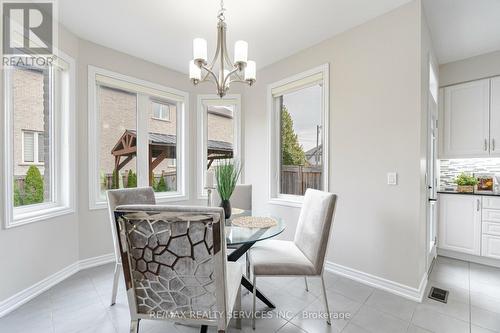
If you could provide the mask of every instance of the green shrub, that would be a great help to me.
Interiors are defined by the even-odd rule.
[[[38,203],[42,203],[44,200],[44,183],[43,178],[39,170],[36,166],[30,166],[27,172],[25,180],[24,191],[24,197],[21,204],[26,205]]]
[[[13,185],[14,191],[14,205],[15,207],[20,206],[24,205],[23,204],[22,198],[17,180],[14,180],[14,187]]]
[[[112,181],[111,188],[114,189],[118,189],[119,187],[119,175],[116,169],[114,169],[112,175]]]
[[[156,191],[159,192],[165,192],[169,191],[168,185],[167,185],[163,176],[164,175],[162,175],[159,180],[157,184],[156,185]]]
[[[130,169],[128,175],[127,179],[127,183],[126,187],[129,188],[133,188],[137,187],[137,177],[135,173],[131,170]]]

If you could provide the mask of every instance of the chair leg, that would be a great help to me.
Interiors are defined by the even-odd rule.
[[[139,331],[139,319],[135,319],[137,320],[131,320],[130,327],[130,333],[138,333]]]
[[[307,278],[308,277],[304,276],[305,286],[306,293],[307,292],[309,292],[309,290]]]
[[[256,276],[254,272],[253,277],[253,296],[252,319],[252,326],[253,330],[255,330],[255,326],[256,308],[256,296],[257,292],[256,283]]]
[[[116,302],[117,290],[118,288],[119,278],[121,270],[121,265],[120,263],[116,263],[114,273],[113,282],[111,300],[111,304],[109,305],[113,306]]]
[[[242,306],[241,308],[241,284],[238,290],[235,307],[236,311],[236,320],[235,325],[236,323],[236,328],[241,330],[242,326],[241,313]],[[233,309],[233,315],[235,311]]]
[[[322,274],[321,276],[322,288],[323,292],[323,296],[325,304],[325,308],[327,313],[327,324],[330,325],[331,325],[331,316],[329,308],[328,301],[327,297],[325,284],[324,279]]]
[[[249,259],[248,253],[247,251],[245,255],[246,257],[246,277],[250,282],[251,278],[251,267]],[[245,292],[245,295],[249,293],[249,292],[247,289]]]

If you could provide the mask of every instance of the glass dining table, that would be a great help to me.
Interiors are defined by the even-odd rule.
[[[237,209],[233,209],[231,217],[225,221],[226,246],[233,251],[228,254],[228,261],[236,261],[242,257],[256,242],[275,237],[282,233],[286,229],[286,224],[280,217],[270,216],[277,221],[276,225],[265,228],[259,228],[243,227],[235,225],[231,222],[235,219],[242,216],[252,216],[252,212]],[[270,308],[275,308],[275,305],[263,294],[257,289],[256,296]],[[243,287],[252,292],[254,287],[248,277],[249,276],[243,276],[241,282]]]

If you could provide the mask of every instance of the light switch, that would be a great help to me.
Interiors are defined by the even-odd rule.
[[[397,173],[395,172],[391,172],[387,173],[387,184],[390,185],[397,185],[398,181]]]

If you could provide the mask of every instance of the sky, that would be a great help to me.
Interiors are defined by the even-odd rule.
[[[321,124],[321,92],[322,88],[318,85],[316,85],[296,92],[285,94],[283,97],[283,103],[287,108],[293,120],[295,132],[298,136],[299,141],[305,151],[310,149],[316,147],[316,126]]]

